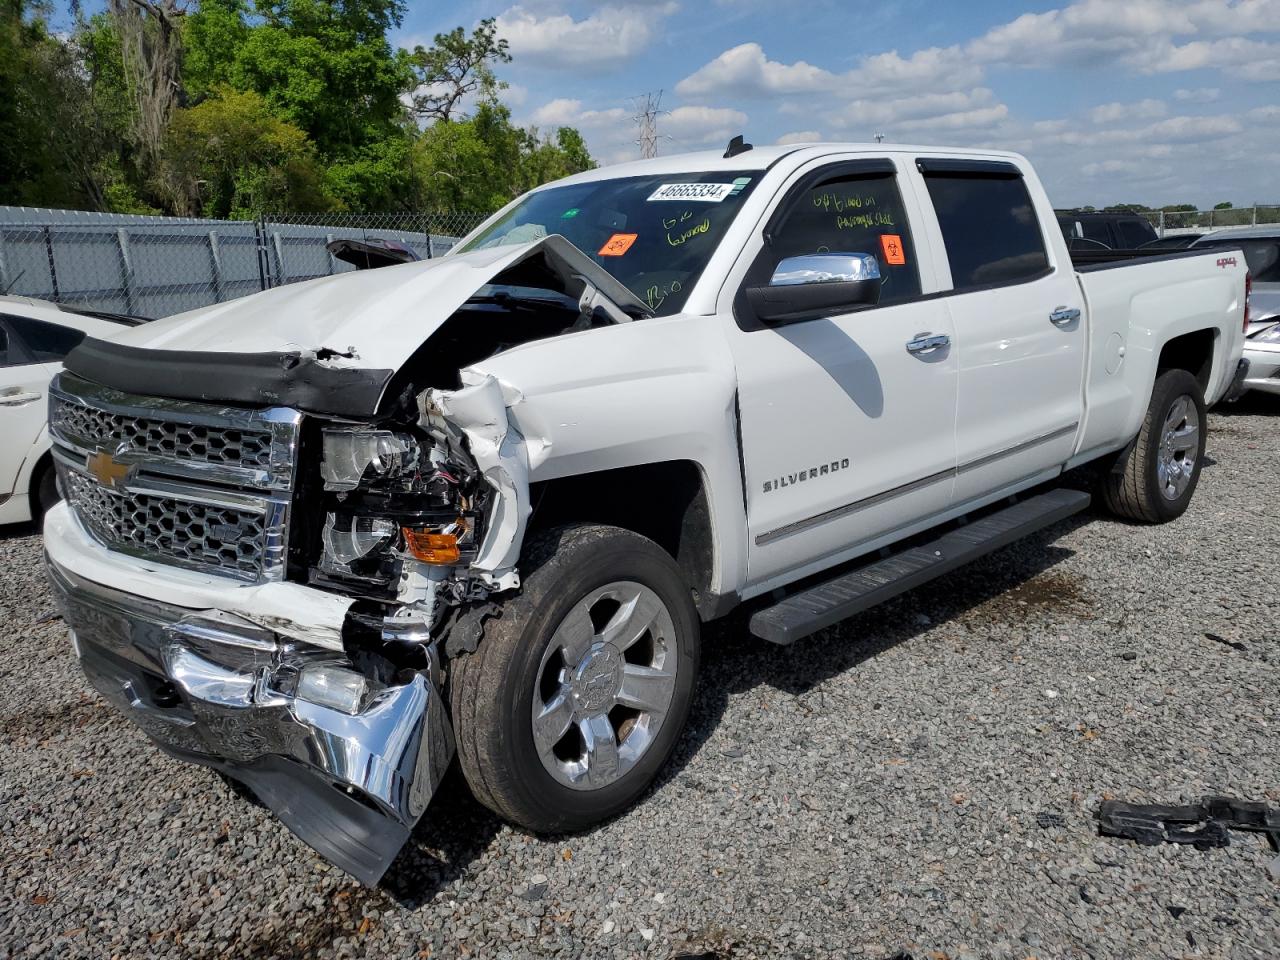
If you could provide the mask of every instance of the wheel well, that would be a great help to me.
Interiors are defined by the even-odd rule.
[[[652,539],[676,560],[692,589],[700,614],[710,617],[717,598],[709,595],[713,558],[713,545],[709,505],[700,469],[692,461],[671,461],[614,469],[536,483],[531,488],[533,510],[526,539],[535,532],[578,520],[622,527]]]
[[[30,508],[33,517],[39,513],[39,492],[41,481],[46,471],[53,469],[53,460],[51,451],[45,451],[37,460],[32,469],[28,486],[28,493]]]
[[[1212,370],[1216,335],[1214,329],[1205,329],[1175,337],[1163,346],[1159,359],[1156,373],[1157,377],[1170,369],[1183,369],[1191,373],[1197,380],[1203,390],[1207,391]]]

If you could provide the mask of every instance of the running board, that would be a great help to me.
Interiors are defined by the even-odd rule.
[[[1087,492],[1065,489],[1056,489],[1014,504],[945,534],[933,542],[914,547],[789,596],[750,617],[749,631],[772,644],[787,645],[952,571],[969,562],[1023,538],[1087,508],[1091,499]]]

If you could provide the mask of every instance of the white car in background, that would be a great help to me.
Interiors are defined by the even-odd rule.
[[[1202,252],[1207,248],[1219,247],[1242,251],[1251,277],[1251,292],[1249,306],[1249,322],[1242,356],[1250,362],[1250,369],[1242,385],[1244,389],[1280,395],[1280,226],[1266,226],[1219,231],[1199,239],[1188,249],[1192,252]]]
[[[88,335],[107,340],[140,321],[132,317],[92,312],[25,297],[0,296],[0,524],[17,523],[37,518],[58,499],[47,428],[47,388],[53,375],[61,369],[61,360]]]

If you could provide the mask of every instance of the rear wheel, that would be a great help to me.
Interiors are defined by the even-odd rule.
[[[461,768],[476,797],[501,816],[536,832],[579,830],[621,812],[639,798],[667,760],[687,720],[697,671],[699,624],[689,588],[673,559],[650,540],[620,528],[585,524],[560,528],[538,538],[529,546],[522,592],[504,604],[501,617],[489,621],[477,651],[458,660],[451,668],[450,697]]]
[[[1122,461],[1104,480],[1103,492],[1108,508],[1119,516],[1146,523],[1163,523],[1181,516],[1186,510],[1197,487],[1203,460],[1207,433],[1206,408],[1200,383],[1186,370],[1170,370],[1158,376],[1140,434]]]

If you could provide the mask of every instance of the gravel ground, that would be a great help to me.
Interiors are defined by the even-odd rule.
[[[0,663],[0,957],[611,957],[616,956],[1013,958],[1280,957],[1280,883],[1267,875],[1272,854],[1260,836],[1236,834],[1229,848],[1146,847],[1097,837],[1092,815],[1103,797],[1179,803],[1213,792],[1279,802],[1280,629],[1275,622],[1280,583],[1280,402],[1249,399],[1211,418],[1210,456],[1193,509],[1178,523],[1151,529],[1086,515],[786,651],[752,639],[739,619],[709,635],[694,719],[666,776],[636,810],[586,835],[539,840],[496,821],[471,802],[455,774],[381,889],[361,889],[209,773],[165,758],[84,687],[59,622],[39,622],[52,605],[38,565],[40,541],[29,529],[0,531],[0,619],[7,637]]]

